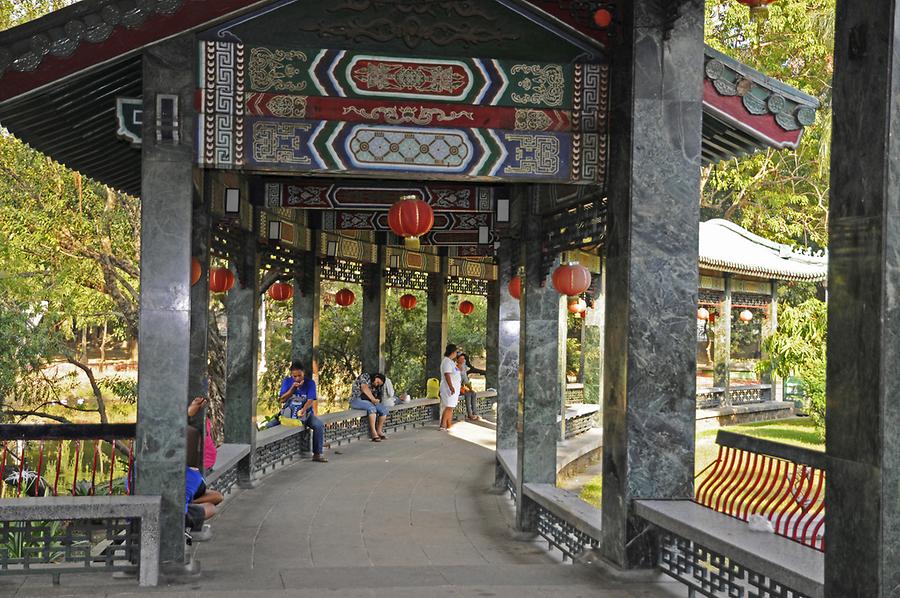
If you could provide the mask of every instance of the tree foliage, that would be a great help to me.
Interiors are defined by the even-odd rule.
[[[797,151],[771,150],[740,159],[704,168],[701,212],[704,218],[721,217],[736,222],[754,232],[780,242],[817,247],[827,247],[827,230],[831,129],[831,84],[832,80],[835,0],[781,0],[771,5],[769,18],[764,22],[751,22],[747,8],[733,0],[712,0],[706,3],[706,40],[709,45],[742,62],[817,98],[821,104],[815,124],[807,127]]]

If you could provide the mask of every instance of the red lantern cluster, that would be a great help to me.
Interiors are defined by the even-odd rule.
[[[774,3],[776,0],[737,0],[740,4],[750,7],[751,18],[755,20],[765,20],[768,15],[769,5]]]
[[[400,297],[400,306],[405,310],[410,310],[414,309],[417,303],[417,300],[415,296],[411,294],[405,294]]]
[[[285,301],[292,298],[294,292],[293,285],[283,282],[276,282],[270,286],[267,292],[270,298],[276,301]]]
[[[579,264],[566,264],[558,267],[552,274],[552,280],[554,288],[560,293],[569,296],[576,296],[584,292],[590,287],[591,281],[591,274],[587,268]]]
[[[196,257],[191,257],[191,286],[197,283],[201,277],[202,271],[201,265],[199,261]]]
[[[216,268],[212,268],[209,272],[209,289],[214,293],[223,293],[228,291],[233,287],[235,279],[234,275],[229,268],[218,267]]]
[[[335,296],[335,301],[339,306],[343,307],[347,307],[353,304],[355,300],[355,295],[349,288],[344,288],[337,292]]]
[[[508,284],[508,291],[511,297],[517,300],[521,299],[521,277],[517,275],[512,278]]]
[[[404,196],[391,207],[388,214],[388,222],[391,229],[395,234],[404,238],[405,246],[409,249],[416,250],[420,247],[419,238],[430,231],[434,222],[434,214],[430,205],[424,201],[413,196]]]
[[[465,316],[468,316],[474,312],[475,307],[473,303],[467,300],[461,302],[458,307],[459,311]]]

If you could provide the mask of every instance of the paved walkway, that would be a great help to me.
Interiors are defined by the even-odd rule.
[[[160,597],[328,597],[367,598],[516,597],[561,597],[646,598],[686,596],[686,591],[671,583],[617,582],[603,577],[591,568],[560,563],[556,555],[547,552],[545,542],[516,540],[512,527],[513,511],[508,496],[489,493],[494,473],[493,431],[481,426],[459,423],[450,435],[428,428],[398,433],[383,443],[357,442],[331,451],[328,465],[305,462],[284,469],[264,479],[257,489],[236,493],[213,523],[214,539],[194,546],[203,573],[178,585],[142,590],[131,580],[112,580],[102,575],[63,575],[61,587],[52,588],[49,576],[0,580],[0,595],[17,597],[74,595],[115,596],[150,594]]]

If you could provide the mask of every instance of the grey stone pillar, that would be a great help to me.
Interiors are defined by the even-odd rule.
[[[446,287],[446,260],[442,259],[442,273],[429,273],[428,280],[426,326],[426,362],[425,378],[435,378],[440,379],[440,365],[444,350],[448,340],[448,299]]]
[[[385,315],[386,290],[384,276],[384,246],[378,246],[378,263],[366,265],[364,271],[362,314],[361,354],[363,370],[367,372],[384,372],[385,365],[384,348],[386,338]]]
[[[200,279],[191,287],[190,346],[189,379],[188,404],[195,397],[202,396],[209,397],[208,372],[209,270],[210,225],[211,221],[207,189],[198,189],[199,193],[195,194],[192,216],[192,255],[199,261],[201,269]],[[207,409],[205,406],[189,423],[200,431],[198,453],[201,457],[198,467],[204,467],[202,458],[205,441],[205,424]],[[202,179],[206,180],[205,172]]]
[[[900,8],[897,3],[880,0],[837,0],[829,234],[829,269],[827,384],[827,548],[825,556],[825,595],[829,598],[895,598],[900,587],[900,497],[900,376],[896,375],[900,356],[900,184],[900,64],[897,57],[900,29]]]
[[[260,304],[257,239],[252,232],[244,232],[242,238],[239,255],[235,260],[233,266],[236,276],[235,286],[226,295],[227,336],[226,355],[226,385],[224,429],[226,443],[249,444],[252,452],[239,464],[238,474],[240,485],[245,486],[252,485],[253,457],[256,441],[256,426],[254,422],[257,405],[257,368],[259,353],[259,336],[258,321]]]
[[[516,429],[519,391],[520,313],[520,301],[512,297],[508,291],[509,280],[518,273],[519,253],[518,243],[514,239],[505,238],[501,240],[498,252],[498,266],[500,286],[499,303],[499,327],[498,336],[499,356],[497,418],[496,437],[497,450],[515,449],[517,445],[517,434]]]
[[[777,301],[778,287],[778,280],[771,280],[771,293],[768,312],[768,316],[764,321],[762,329],[762,340],[774,334],[777,329],[778,321],[778,305]],[[762,373],[761,378],[762,384],[771,384],[770,400],[776,400],[776,379],[774,367]],[[765,360],[769,357],[767,351],[762,351],[761,357]]]
[[[532,530],[534,523],[533,503],[525,497],[522,486],[527,483],[556,483],[556,459],[558,428],[557,420],[561,390],[559,385],[560,351],[559,347],[560,327],[565,325],[563,312],[566,299],[554,289],[544,268],[542,244],[537,242],[521,243],[521,257],[524,268],[522,280],[519,375],[520,385],[518,412],[517,506],[516,525],[519,530]],[[539,205],[545,186],[534,185],[532,200],[523,210],[523,238],[540,240],[542,233]]]
[[[500,350],[499,346],[500,338],[500,294],[506,290],[502,288],[499,279],[488,283],[486,326],[486,353],[485,378],[486,388],[498,388],[500,361]]]
[[[162,496],[160,528],[160,561],[177,566],[183,565],[185,556],[183,530],[184,507],[186,401],[189,389],[191,297],[190,278],[192,197],[194,183],[192,166],[195,113],[193,108],[195,47],[192,35],[180,37],[148,48],[143,53],[144,142],[142,146],[141,235],[141,288],[138,348],[138,398],[135,467],[135,493]],[[159,94],[176,94],[179,113],[179,142],[156,140],[156,99]]]
[[[302,257],[301,274],[294,282],[294,292],[292,310],[292,359],[301,361],[307,368],[310,376],[315,377],[318,371],[319,324],[321,304],[321,290],[320,269],[316,253],[311,251]]]
[[[583,370],[584,398],[586,403],[602,405],[603,353],[605,314],[605,260],[599,280],[594,287],[599,290],[595,295],[594,307],[588,310],[582,323],[583,327],[582,344]]]
[[[696,371],[696,314],[698,294],[698,241],[704,13],[702,0],[681,2],[670,31],[662,30],[672,19],[667,4],[652,0],[636,0],[619,4],[623,38],[617,47],[612,72],[610,177],[609,184],[610,227],[607,251],[607,309],[604,382],[605,392],[601,553],[618,567],[652,567],[656,557],[651,535],[633,512],[634,499],[689,498],[693,496]]]
[[[714,325],[714,386],[724,388],[723,405],[730,404],[731,347],[732,323],[732,278],[730,273],[724,273],[724,298],[721,304],[721,311]]]
[[[556,371],[558,399],[558,413],[559,417],[558,432],[558,441],[565,441],[566,425],[565,415],[566,411],[567,361],[568,322],[569,314],[567,307],[568,299],[560,296],[561,300],[557,316],[558,324],[556,328],[557,338],[556,344],[557,348],[557,364]],[[552,289],[552,283],[545,284]]]

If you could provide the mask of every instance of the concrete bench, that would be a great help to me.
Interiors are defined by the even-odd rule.
[[[161,496],[94,496],[90,497],[40,497],[20,499],[6,499],[0,502],[0,521],[4,522],[132,519],[140,519],[140,549],[139,580],[140,586],[156,586],[158,582],[159,564],[160,520]],[[5,562],[0,574],[21,574],[36,570],[57,575],[61,572],[85,571],[87,567],[72,568],[26,567],[22,569],[8,569]],[[86,562],[80,558],[79,563]]]
[[[635,504],[635,514],[659,530],[659,567],[663,572],[688,586],[690,598],[699,593],[705,596],[761,595],[763,587],[771,593],[776,586],[784,589],[777,595],[795,598],[822,598],[824,594],[824,554],[793,541],[771,533],[751,531],[747,523],[712,510],[688,500],[638,500]]]

